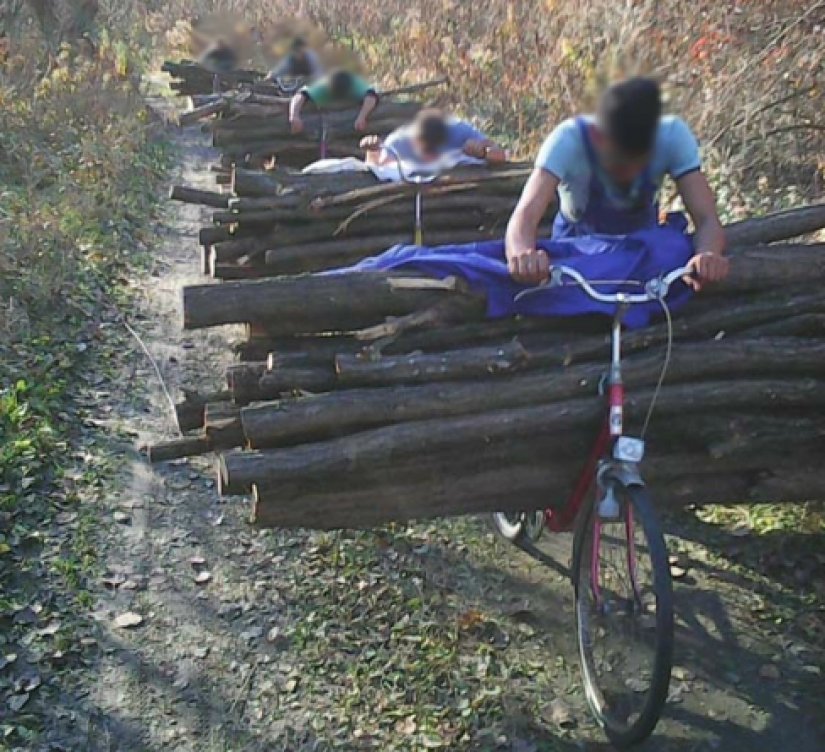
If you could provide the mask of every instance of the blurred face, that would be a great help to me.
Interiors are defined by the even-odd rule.
[[[439,151],[430,147],[420,135],[414,135],[411,142],[417,160],[424,163],[436,161],[439,156]]]
[[[641,175],[650,162],[651,154],[631,155],[624,153],[615,145],[607,135],[595,126],[591,126],[590,135],[600,166],[611,179],[620,184],[630,184]]]

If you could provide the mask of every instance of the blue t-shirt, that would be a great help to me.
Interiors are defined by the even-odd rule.
[[[561,213],[568,219],[575,222],[580,220],[586,210],[592,173],[591,163],[578,124],[572,117],[558,125],[543,144],[536,161],[536,166],[549,172],[559,178],[560,182],[558,189]],[[701,168],[701,164],[697,139],[687,124],[680,118],[673,116],[663,116],[660,121],[648,174],[658,188],[667,174],[675,180]],[[597,177],[601,182],[610,201],[618,208],[631,208],[637,195],[636,186],[623,189],[614,184],[607,175],[598,170]],[[588,124],[593,122],[595,116],[589,115],[583,118]],[[643,180],[641,175],[636,182]]]
[[[469,140],[486,140],[486,136],[469,123],[457,118],[447,118],[448,139],[439,151],[437,157],[454,150],[462,149]],[[385,144],[392,147],[397,153],[402,161],[415,161],[417,157],[412,142],[412,125],[407,125],[394,130],[385,140]]]

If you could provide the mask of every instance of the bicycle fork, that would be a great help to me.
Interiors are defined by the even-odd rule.
[[[625,306],[620,305],[613,320],[611,332],[611,362],[607,380],[609,412],[608,419],[608,429],[610,437],[614,442],[612,459],[604,462],[597,472],[597,487],[602,494],[597,503],[592,545],[591,576],[591,587],[597,603],[602,603],[599,569],[599,561],[602,538],[602,526],[604,522],[620,522],[622,515],[622,506],[616,494],[617,485],[642,483],[637,466],[643,453],[643,443],[634,439],[622,437],[624,426],[624,389],[621,366],[621,321]],[[627,504],[624,509],[624,531],[627,541],[627,563],[630,580],[637,602],[641,602],[637,578],[637,568],[635,544],[635,528],[632,505]]]

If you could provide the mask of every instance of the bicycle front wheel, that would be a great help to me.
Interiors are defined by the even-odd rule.
[[[618,747],[625,748],[641,742],[653,732],[667,699],[673,655],[674,629],[672,584],[664,538],[648,496],[642,488],[616,487],[620,513],[616,519],[601,519],[597,504],[591,505],[580,522],[574,549],[574,576],[578,641],[583,678],[588,704],[610,740]]]

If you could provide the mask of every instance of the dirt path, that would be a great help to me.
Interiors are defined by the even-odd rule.
[[[111,530],[101,554],[106,570],[96,588],[101,654],[79,692],[84,710],[67,750],[303,750],[608,750],[585,712],[575,655],[571,590],[564,577],[493,538],[483,521],[463,520],[359,534],[259,533],[247,526],[248,503],[216,497],[209,458],[151,469],[131,450],[125,459],[119,485],[107,497],[101,516]],[[647,750],[753,752],[784,749],[807,752],[825,750],[820,656],[800,638],[797,621],[815,608],[774,583],[728,562],[727,551],[679,540],[675,541],[689,562],[688,576],[677,584],[679,623],[678,668],[667,716]],[[196,234],[207,215],[195,207],[173,205],[158,233],[157,261],[152,273],[137,281],[145,297],[136,325],[171,387],[216,384],[229,355],[232,332],[183,333],[179,326],[179,290],[199,278]],[[136,347],[124,354],[123,377],[112,391],[116,423],[135,434],[135,446],[170,436],[169,408],[150,368]],[[195,130],[179,138],[181,165],[173,181],[211,188],[202,136]],[[127,613],[139,614],[141,624],[118,628],[116,618]]]

